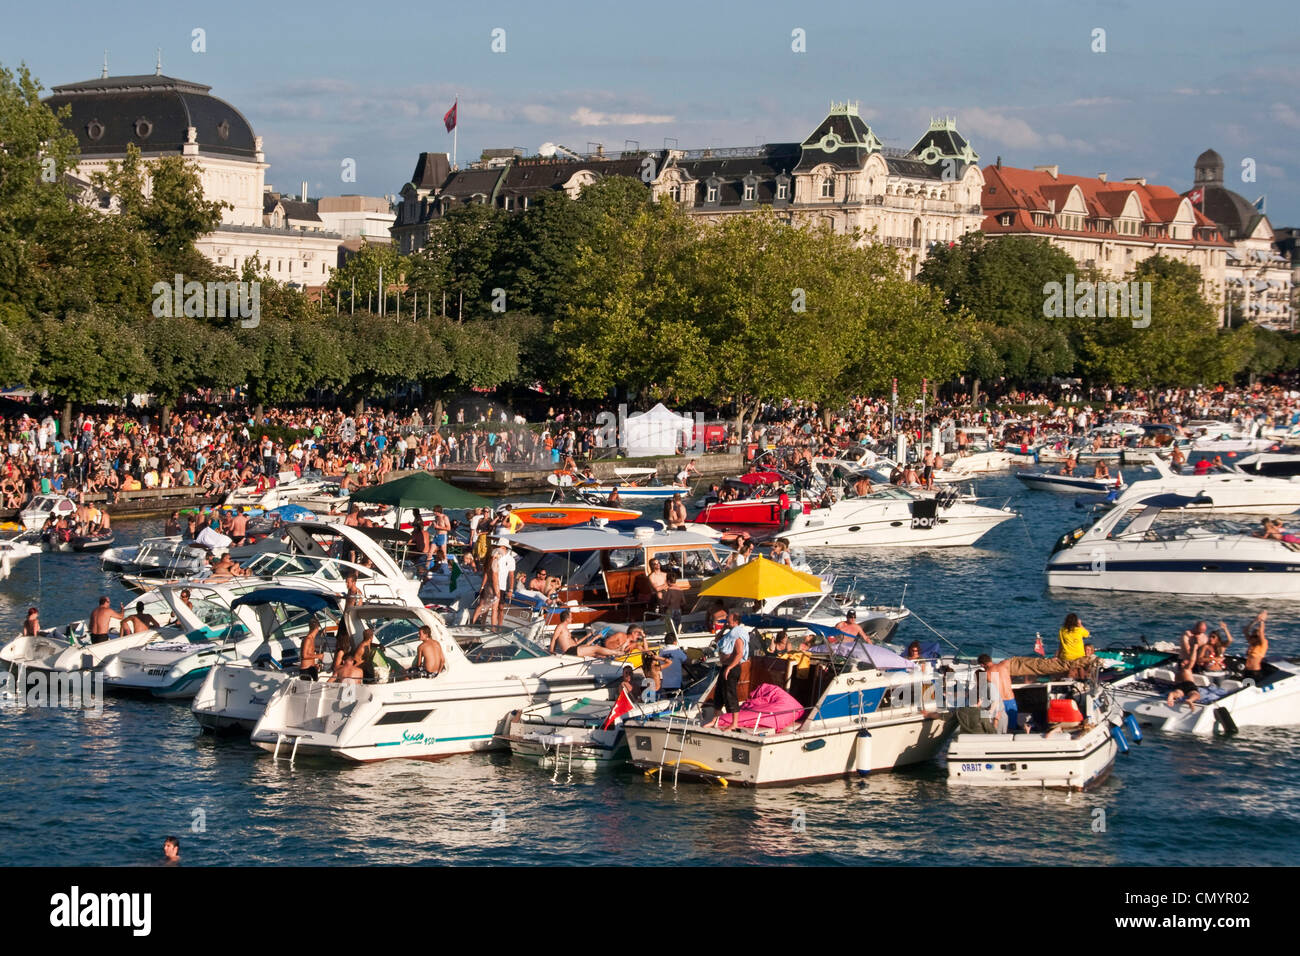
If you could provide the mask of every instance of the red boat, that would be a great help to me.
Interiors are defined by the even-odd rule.
[[[782,527],[783,511],[790,507],[789,498],[784,509],[780,497],[766,497],[710,503],[693,520],[715,527],[735,527],[740,526],[776,529]],[[806,502],[800,504],[805,513],[810,509],[811,505]]]

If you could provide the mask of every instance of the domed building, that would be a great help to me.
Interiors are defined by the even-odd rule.
[[[270,278],[312,289],[324,285],[336,264],[341,236],[325,231],[304,192],[300,202],[287,202],[298,212],[287,217],[281,212],[287,204],[265,184],[266,163],[261,138],[238,109],[210,93],[210,86],[162,75],[160,70],[153,75],[110,76],[54,87],[45,103],[56,112],[67,106],[70,115],[61,121],[76,136],[81,153],[75,176],[83,181],[125,156],[129,146],[137,146],[145,160],[180,155],[197,167],[206,199],[227,202],[218,231],[197,241],[196,248],[218,264],[239,270],[255,255]],[[99,204],[107,210],[112,206],[110,197],[101,197]]]
[[[1263,209],[1263,196],[1255,204],[1224,186],[1224,160],[1214,149],[1207,149],[1194,162],[1194,187],[1183,194],[1202,213],[1217,224],[1223,236],[1232,246],[1225,263],[1225,321],[1237,321],[1244,317],[1267,327],[1284,330],[1293,329],[1294,315],[1291,302],[1293,285],[1290,261],[1277,246],[1277,237]]]

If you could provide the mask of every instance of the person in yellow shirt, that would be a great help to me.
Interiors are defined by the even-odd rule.
[[[509,533],[516,533],[524,524],[523,520],[513,513],[511,505],[507,504],[502,506],[503,512],[501,516],[501,523]]]
[[[1058,659],[1068,662],[1081,659],[1085,656],[1084,641],[1090,636],[1090,632],[1082,625],[1077,614],[1071,613],[1066,616],[1064,623],[1059,632],[1059,647],[1056,655]]]

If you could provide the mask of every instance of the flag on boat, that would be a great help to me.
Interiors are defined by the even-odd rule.
[[[1045,656],[1045,648],[1041,633],[1037,633],[1034,649],[1037,654]]]
[[[625,690],[620,690],[620,695],[602,729],[609,730],[618,718],[628,713],[633,709],[633,705]]]
[[[458,99],[453,102],[453,106],[444,114],[444,125],[447,132],[451,132],[457,125],[457,113]]]

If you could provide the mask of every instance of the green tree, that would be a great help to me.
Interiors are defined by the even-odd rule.
[[[63,432],[67,433],[71,424],[72,404],[87,403],[107,398],[123,400],[132,393],[147,391],[150,385],[151,372],[140,342],[128,318],[101,310],[70,315],[65,318],[43,317],[33,329],[40,357],[32,375],[32,387],[47,391],[64,405]]]

